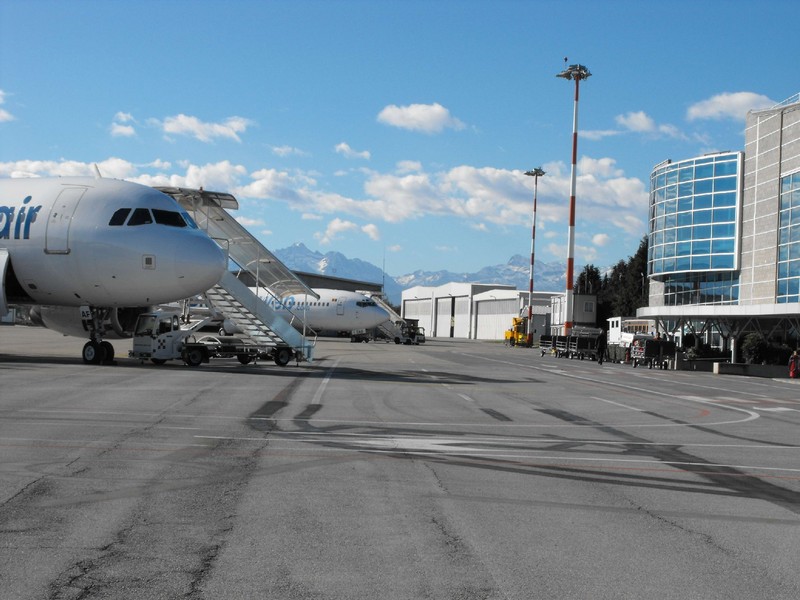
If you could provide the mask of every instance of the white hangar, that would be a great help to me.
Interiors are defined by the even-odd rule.
[[[418,319],[421,327],[425,328],[427,337],[496,340],[503,340],[505,331],[510,328],[513,317],[527,316],[528,292],[516,290],[512,285],[464,283],[448,283],[437,287],[418,286],[402,291],[401,314],[403,318]],[[534,291],[532,305],[534,337],[534,343],[542,333],[549,333],[551,304],[551,297],[564,295],[558,292],[540,292]]]

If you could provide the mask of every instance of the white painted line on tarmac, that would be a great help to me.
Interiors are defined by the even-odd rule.
[[[614,405],[628,409],[638,412],[646,412],[642,409],[633,407],[617,402],[597,397],[591,397],[594,399]]]
[[[322,396],[327,386],[331,379],[333,373],[341,360],[341,358],[338,358],[329,369],[328,369],[324,378],[316,392],[312,400],[311,405],[316,405],[321,403]]]

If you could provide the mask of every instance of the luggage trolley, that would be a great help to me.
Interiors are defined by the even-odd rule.
[[[539,345],[541,353],[541,357],[548,353],[552,352],[554,345],[554,340],[553,336],[549,335],[541,335],[540,338]]]
[[[675,355],[675,343],[671,341],[652,338],[654,339],[646,339],[634,340],[631,349],[631,358],[634,369],[640,364],[647,364],[649,369],[655,368],[666,369],[670,357]]]

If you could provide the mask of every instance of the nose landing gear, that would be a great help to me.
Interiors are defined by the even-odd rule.
[[[102,340],[101,336],[102,332],[102,324],[109,310],[105,309],[100,309],[92,307],[88,311],[88,315],[84,310],[84,326],[89,330],[91,339],[84,346],[82,352],[83,361],[88,364],[105,364],[103,365],[115,364],[114,359],[115,351],[113,346],[110,342]]]

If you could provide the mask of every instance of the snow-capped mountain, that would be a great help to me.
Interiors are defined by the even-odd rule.
[[[521,290],[527,290],[529,286],[530,259],[521,255],[515,255],[505,264],[485,267],[474,273],[453,273],[445,270],[432,272],[428,271],[419,271],[395,277],[383,273],[380,267],[359,259],[350,259],[337,252],[322,253],[310,250],[303,243],[296,243],[289,247],[273,251],[275,255],[292,270],[385,284],[385,292],[392,303],[399,304],[402,290],[416,286],[435,286],[453,282],[492,283],[512,285]],[[536,260],[534,271],[534,289],[538,291],[562,291],[565,286],[565,265],[561,263],[546,263]]]

